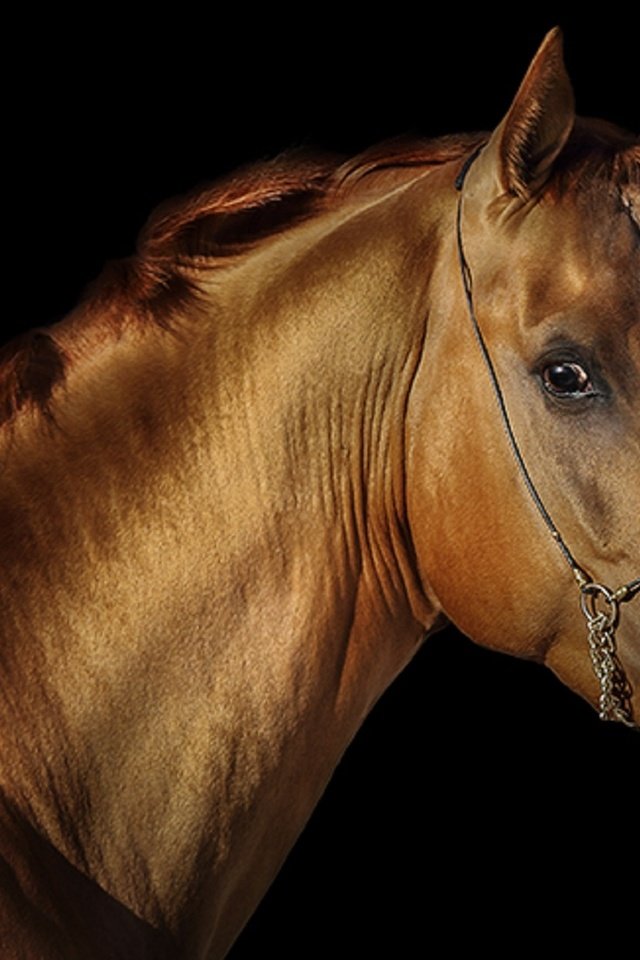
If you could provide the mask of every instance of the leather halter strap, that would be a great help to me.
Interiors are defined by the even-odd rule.
[[[483,149],[482,144],[465,161],[455,181],[455,187],[459,194],[456,217],[457,248],[465,296],[472,327],[489,375],[503,424],[511,450],[526,488],[539,514],[569,567],[580,589],[582,610],[587,620],[591,653],[594,669],[601,684],[600,719],[614,719],[634,727],[630,703],[632,692],[615,650],[614,633],[618,615],[618,604],[630,600],[640,592],[640,575],[613,590],[596,582],[577,561],[545,506],[525,463],[510,420],[504,395],[486,342],[479,324],[474,306],[472,273],[465,255],[462,232],[462,210],[463,188],[468,171]],[[602,667],[601,634],[606,634],[610,664]],[[600,599],[608,606],[606,611],[597,610],[596,599]],[[616,688],[612,693],[604,690],[606,684]],[[608,675],[603,680],[602,672]]]

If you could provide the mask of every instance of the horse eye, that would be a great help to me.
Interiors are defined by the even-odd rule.
[[[588,372],[578,363],[565,361],[546,365],[542,371],[542,378],[545,389],[554,396],[583,396],[593,393],[593,388]]]

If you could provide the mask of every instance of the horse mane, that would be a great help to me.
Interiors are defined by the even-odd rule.
[[[129,258],[108,262],[99,276],[87,288],[77,308],[62,322],[98,323],[117,336],[124,324],[135,323],[172,329],[187,306],[197,295],[197,287],[184,268],[214,268],[255,249],[261,242],[340,204],[369,173],[392,167],[433,166],[458,159],[477,147],[484,135],[458,135],[431,140],[397,139],[379,144],[350,159],[330,154],[306,154],[295,150],[270,160],[251,164],[222,179],[162,204],[153,212],[139,235],[136,253]],[[51,419],[49,407],[54,389],[64,381],[68,359],[56,341],[55,330],[40,328],[22,335],[0,348],[0,424],[13,420],[22,409],[33,409]]]
[[[0,426],[3,422],[12,420],[21,409],[31,407],[39,411],[49,420],[49,407],[54,388],[64,381],[67,358],[54,339],[45,329],[34,329],[17,337],[0,349]]]
[[[110,263],[90,286],[71,317],[102,324],[118,333],[125,323],[135,322],[171,328],[198,292],[187,268],[213,269],[255,249],[261,242],[338,205],[354,194],[367,176],[390,168],[433,167],[463,158],[487,140],[487,134],[465,134],[428,140],[400,138],[374,146],[350,159],[337,155],[306,154],[294,151],[268,161],[256,163],[179,198],[161,204],[151,215],[139,237],[134,256]],[[572,135],[557,161],[550,190],[559,194],[580,190],[585,183],[604,179],[621,188],[631,185],[637,187],[640,180],[640,146],[637,138],[604,121],[577,120]],[[20,410],[32,408],[48,416],[53,391],[64,379],[68,360],[56,341],[55,332],[40,329],[27,333],[0,349],[0,423],[11,421]]]

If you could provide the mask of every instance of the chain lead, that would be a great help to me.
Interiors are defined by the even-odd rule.
[[[618,619],[618,603],[626,597],[628,592],[626,585],[613,592],[602,584],[588,582],[581,587],[581,608],[587,622],[589,651],[595,674],[600,683],[599,716],[601,720],[618,721],[629,727],[635,727],[631,702],[633,692],[617,654],[615,632]],[[605,605],[604,609],[597,608],[599,597]]]

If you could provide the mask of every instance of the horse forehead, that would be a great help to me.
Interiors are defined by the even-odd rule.
[[[640,318],[640,238],[622,199],[618,197],[616,203],[542,204],[525,213],[514,228],[506,229],[500,240],[501,254],[495,261],[497,286],[510,291],[526,309],[531,324],[566,310],[606,310],[609,322],[617,320],[625,325],[636,324]]]

